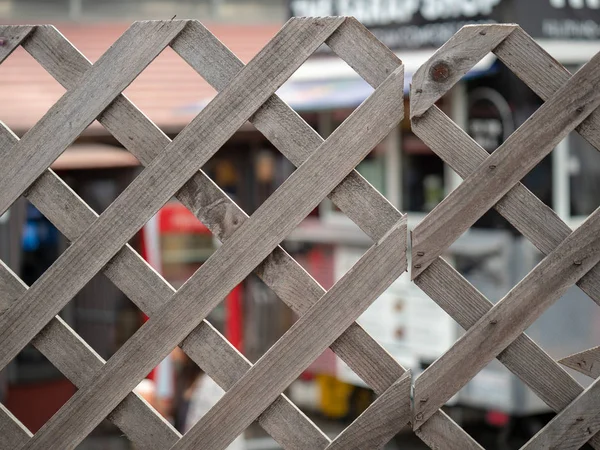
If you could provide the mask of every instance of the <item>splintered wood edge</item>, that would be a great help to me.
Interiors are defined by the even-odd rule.
[[[465,25],[456,34],[434,53],[432,57],[415,72],[410,89],[410,118],[419,117],[438,100],[484,57],[489,53],[519,26],[514,24],[492,24],[488,25]]]
[[[558,362],[563,365],[579,372],[592,378],[596,378],[600,377],[600,346],[573,354],[559,360]]]

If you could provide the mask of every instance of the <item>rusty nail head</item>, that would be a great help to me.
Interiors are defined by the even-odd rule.
[[[417,256],[424,256],[424,252],[423,251],[419,251],[418,253],[417,251]]]
[[[449,78],[450,74],[450,67],[447,63],[443,61],[439,61],[432,66],[430,74],[433,81],[440,82],[444,82]]]

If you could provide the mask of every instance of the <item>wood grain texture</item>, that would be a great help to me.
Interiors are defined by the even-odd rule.
[[[346,18],[344,22],[326,41],[328,46],[375,88],[394,70],[401,64],[395,54],[379,42],[366,28],[353,18]],[[357,172],[353,170],[328,197],[373,240],[379,240],[402,215]],[[294,164],[299,166],[324,140],[281,100],[274,95],[249,120]],[[339,356],[377,393],[383,393],[404,371],[393,358],[358,325],[354,323],[332,346],[332,350]],[[221,43],[203,28],[191,23],[171,46],[217,90],[221,90],[242,67],[242,63]],[[255,271],[287,305],[300,315],[323,295],[324,290],[286,254],[276,249]],[[204,197],[199,183],[193,190],[191,181],[179,193],[179,199],[193,211],[200,213],[199,217],[216,235],[223,228],[229,235],[245,220],[245,214],[217,199],[205,202],[208,208],[194,207],[185,200]],[[438,445],[440,449],[449,440],[453,440],[458,448],[478,448],[472,438],[440,411],[438,421],[445,424],[448,434],[442,438],[437,432],[428,440],[430,445]],[[195,43],[200,40],[205,44],[199,50]],[[428,426],[421,428],[423,434],[427,434]],[[372,361],[379,361],[378,366],[373,366]]]
[[[544,100],[548,100],[572,75],[569,71],[545,51],[524,31],[519,27],[504,40],[494,51],[497,57],[538,95]],[[596,110],[575,129],[596,148],[600,150],[600,110]]]
[[[0,198],[0,214],[5,212],[8,208],[51,164],[85,129],[110,103],[113,99],[131,83],[137,76],[169,43],[185,26],[186,21],[158,21],[154,22],[136,22],[125,32],[82,78],[79,84],[65,93],[50,109],[24,136],[11,150],[3,155],[0,160],[0,190],[3,194]],[[42,144],[44,151],[39,151]]]
[[[166,136],[127,100],[120,95],[99,118],[100,122],[144,164],[150,163],[170,141]],[[200,170],[176,196],[220,239],[226,239],[248,217]],[[382,392],[403,373],[403,369],[359,326],[354,324],[333,347],[352,368],[378,392]],[[234,349],[207,323],[203,322],[184,342],[182,348],[226,391],[250,366],[249,362]],[[150,269],[126,246],[104,269],[105,274],[145,312],[152,317],[154,310],[175,292]],[[286,253],[279,247],[255,271],[297,314],[302,314],[325,293],[322,287]],[[68,89],[91,64],[52,27],[38,27],[35,39],[30,40],[24,48],[49,72]],[[51,178],[42,176],[30,189],[30,200],[73,241],[96,217],[91,210],[75,201],[68,200],[70,191],[53,185]],[[288,406],[274,405],[258,419],[271,435],[287,449],[304,445],[317,449],[328,439],[304,417],[293,420],[292,416],[300,414],[288,401],[282,399]],[[194,66],[214,68],[222,61],[235,60],[234,69],[214,72],[234,76],[242,66],[235,56],[199,24],[194,22],[189,24],[172,44],[184,56],[194,55],[198,47],[192,44],[200,41],[213,50],[201,53],[202,58],[193,60]],[[386,209],[378,207],[383,197],[357,174],[351,186],[355,191],[373,191],[374,195],[365,195],[370,208],[379,208],[370,214],[370,220],[376,224],[371,229],[378,233],[388,220],[378,220],[380,214],[392,219],[402,217],[391,205]],[[323,140],[298,117],[293,117],[303,125],[295,127],[312,132],[305,138],[301,133],[297,139],[287,141],[287,149],[305,152],[318,146]],[[189,54],[182,50],[181,42],[191,45]],[[284,416],[280,419],[270,414],[271,409]],[[373,360],[381,361],[378,369],[372,365]],[[200,72],[210,80],[212,75]],[[264,107],[255,115],[261,117]],[[355,196],[346,201],[351,205]],[[338,188],[341,197],[344,189]],[[222,83],[216,86],[222,88],[226,85]]]
[[[597,210],[576,230],[540,263],[500,301],[478,320],[459,340],[451,349],[425,370],[415,383],[414,404],[415,415],[414,428],[418,428],[429,416],[463,386],[488,363],[502,351],[573,284],[595,265],[600,259],[600,210]]]
[[[0,403],[0,450],[11,450],[15,448],[18,448],[28,441],[32,434],[5,406]]]
[[[493,207],[537,247],[542,253],[547,254],[553,250],[558,244],[568,237],[572,230],[552,209],[540,200],[523,185],[519,182]],[[412,118],[412,130],[418,136],[439,156],[458,173],[461,177],[466,178],[489,157],[489,153],[480,146],[437,107],[433,106],[419,118]],[[600,267],[595,267],[578,282],[578,286],[596,302],[600,305]]]
[[[568,356],[558,361],[561,364],[571,368],[592,378],[596,378],[600,377],[600,347],[595,347],[590,349]]]
[[[323,296],[321,300],[299,319],[221,399],[173,448],[178,449],[204,448],[209,449],[223,449],[251,424],[253,420],[335,340],[376,299],[406,270],[406,218],[404,217],[384,238],[368,250],[358,262]]]
[[[555,412],[559,412],[569,405],[577,396],[583,392],[584,388],[562,368],[541,348],[525,334],[521,334],[497,356],[497,359],[516,375],[540,398]],[[493,304],[442,258],[438,258],[424,273],[415,280],[416,284],[463,328],[467,330],[474,326],[478,320],[492,308]],[[591,443],[595,448],[600,448],[600,437],[595,435]]]
[[[0,38],[3,42],[2,46],[0,46],[0,64],[25,40],[35,27],[34,26],[12,25],[0,25]]]
[[[340,23],[341,19],[319,19],[314,21],[291,20],[242,72],[223,94],[219,94],[177,137],[162,154],[151,163],[104,212],[58,259],[30,288],[22,299],[14,304],[0,319],[0,336],[4,343],[0,351],[0,367],[4,367],[16,354],[118,251],[225,142],[245,121],[284,81]],[[279,53],[286,55],[291,55],[284,64]],[[52,298],[52,305],[47,301],[42,304],[42,298]]]
[[[82,388],[88,383],[99,368],[104,364],[104,360],[75,333],[58,315],[38,334],[31,343],[78,388]],[[109,419],[123,431],[133,443],[141,448],[149,448],[166,449],[171,447],[181,436],[167,421],[136,394],[130,393],[124,401],[114,410]],[[0,310],[5,309],[28,288],[0,261]],[[0,411],[0,423],[8,424],[13,418]],[[24,444],[29,438],[20,432],[15,438]],[[0,447],[1,448],[19,448],[12,440],[13,447]],[[17,421],[12,428],[20,428]]]
[[[510,24],[493,24],[491,25],[465,25],[430,57],[415,73],[412,80],[410,102],[410,114],[411,118],[420,116],[436,102],[457,83],[460,79],[518,27]]]
[[[365,450],[380,449],[393,438],[410,419],[411,409],[411,374],[408,370],[403,376],[379,397],[348,427],[339,434],[327,448],[329,450],[344,450],[348,449]]]
[[[144,374],[167,354],[177,343],[182,341],[222,298],[271,252],[298,222],[316,206],[389,131],[399,121],[402,114],[402,69],[391,75],[369,99],[347,119],[313,155],[289,177],[275,193],[212,256],[182,287],[168,304],[159,311],[159,319],[147,321],[130,340],[108,361],[92,384],[76,393],[67,403],[32,439],[32,448],[71,447],[99,422],[105,412],[113,408]],[[349,131],[373,116],[377,116],[377,124],[359,135]],[[59,429],[62,435],[56,436]]]
[[[525,450],[540,449],[578,449],[600,430],[600,383],[597,379],[577,398],[553,419],[528,442],[521,448]]]
[[[438,256],[479,218],[496,203],[573,129],[587,117],[600,103],[600,90],[595,88],[600,81],[600,54],[598,54],[580,70],[550,99],[543,104],[530,118],[487,158],[486,162],[480,166],[438,205],[434,209],[412,232],[412,279],[416,278]],[[520,151],[527,147],[527,152]]]

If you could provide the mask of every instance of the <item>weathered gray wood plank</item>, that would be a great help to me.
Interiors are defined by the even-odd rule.
[[[82,78],[79,85],[65,93],[50,109],[23,137],[11,150],[3,155],[0,160],[0,190],[3,194],[0,198],[0,214],[5,212],[12,203],[16,200],[85,129],[110,103],[169,43],[185,27],[186,21],[158,21],[156,22],[136,22],[128,29]],[[42,144],[44,151],[39,151]]]
[[[600,210],[597,210],[577,229],[538,265],[500,301],[496,304],[471,327],[451,349],[425,370],[415,383],[414,404],[415,419],[413,426],[417,428],[440,406],[462,387],[480,370],[503,350],[572,285],[596,264],[600,259]]]
[[[600,103],[600,91],[595,87],[600,81],[600,54],[598,54],[569,80],[552,98],[547,101],[480,166],[437,206],[413,231],[412,264],[412,279],[416,277],[459,236],[498,201],[572,130],[592,112]],[[520,151],[527,147],[527,152]]]
[[[34,447],[73,445],[98,423],[105,411],[110,410],[132,388],[131,384],[162,358],[179,342],[184,339],[212,308],[259,263],[263,260],[308,212],[353,169],[354,165],[396,125],[402,115],[402,69],[390,76],[382,86],[299,168],[286,181],[257,211],[188,281],[165,307],[161,308],[158,319],[149,321],[115,354],[88,388],[78,391],[64,407],[31,439]],[[350,129],[377,115],[377,124],[358,136]],[[56,430],[62,430],[62,436],[56,436]],[[198,301],[198,293],[202,293],[202,301]],[[64,430],[69,430],[70,436]]]
[[[548,100],[572,75],[569,71],[545,51],[524,31],[520,27],[512,33],[493,51],[503,63],[529,86],[532,90],[544,100]],[[596,148],[600,150],[600,110],[596,110],[575,129]]]
[[[521,334],[497,356],[498,360],[516,375],[555,412],[559,412],[569,405],[584,389],[542,349],[525,334]],[[478,320],[492,308],[493,304],[446,262],[441,257],[432,263],[429,269],[416,279],[415,283],[462,327],[467,330],[474,326]],[[600,436],[594,436],[592,444],[595,448],[600,448]]]
[[[78,388],[84,387],[91,379],[104,362],[58,315],[33,339],[32,344]],[[141,448],[169,449],[181,436],[177,431],[142,399],[134,393],[130,393],[124,401],[113,411],[110,418],[129,438],[132,442]],[[0,311],[6,309],[10,303],[27,289],[1,260],[0,262]],[[0,422],[8,424],[13,416],[6,417],[4,412],[0,410]],[[14,438],[23,443],[29,438],[21,433]],[[13,427],[19,428],[18,423],[14,423]],[[12,448],[18,448],[15,444]]]
[[[326,448],[332,450],[344,450],[348,449],[369,450],[381,448],[398,433],[403,426],[410,420],[411,408],[410,394],[411,390],[411,374],[408,370],[403,376],[369,406],[354,422],[338,435],[335,440]]]
[[[525,450],[554,448],[567,450],[580,448],[594,435],[600,431],[600,382],[597,380],[560,413],[556,416],[528,442],[521,448]]]
[[[5,406],[0,403],[0,450],[12,450],[20,447],[27,442],[32,435],[27,429]]]
[[[11,25],[0,25],[0,38],[3,42],[0,48],[0,64],[22,43],[33,30],[35,26]]]
[[[590,377],[595,378],[600,377],[600,347],[595,347],[584,351],[573,354],[558,361],[561,364],[571,368]]]
[[[14,304],[0,319],[0,336],[4,343],[0,351],[0,367],[4,366],[109,260],[137,231],[200,167],[284,81],[339,24],[343,19],[296,20],[292,19],[227,89],[223,95],[219,94],[178,136],[165,151],[148,166],[98,219],[61,256],[29,289],[23,298]],[[284,64],[281,60],[281,55],[292,54]]]
[[[441,47],[436,51],[434,55],[415,72],[412,81],[410,103],[410,110],[411,118],[420,116],[436,102],[470,70],[516,29],[517,25],[507,24],[493,24],[489,25],[465,25]]]
[[[383,239],[370,248],[360,260],[323,296],[321,300],[299,319],[221,399],[173,448],[178,449],[207,448],[224,448],[232,441],[295,379],[376,299],[406,270],[406,218],[404,217]]]
[[[120,95],[99,118],[100,122],[131,150],[143,164],[148,164],[171,141],[131,104]],[[382,392],[402,374],[403,370],[359,325],[353,325],[334,347],[362,378],[371,384],[377,392]],[[177,196],[187,206],[221,239],[226,239],[247,217],[210,179],[201,172],[191,179]],[[257,272],[278,295],[298,314],[302,314],[326,292],[279,247],[274,253],[257,268]],[[183,349],[197,362],[225,389],[229,388],[251,365],[226,343],[218,341],[223,338],[204,322],[183,344]],[[162,289],[162,280],[151,271],[144,271],[143,263],[133,253],[128,257],[118,255],[129,253],[124,247],[105,269],[105,273],[148,315],[173,294],[172,288]],[[35,38],[30,40],[24,48],[68,89],[91,64],[51,27],[38,27]],[[67,201],[69,190],[58,188],[43,176],[30,189],[30,200],[73,241],[91,223],[96,216],[87,207],[78,205],[76,201]],[[267,411],[260,419],[274,438],[288,449],[301,442],[310,447],[320,448],[325,436],[311,425],[302,426],[307,420],[298,421],[294,427],[284,427],[281,421],[271,419]],[[192,23],[181,33],[172,46],[182,48],[177,42],[186,41],[194,48],[193,42],[203,41],[203,48],[212,45],[226,53],[214,51],[202,53],[203,58],[194,63],[212,68],[228,58],[238,59],[199,24]],[[354,177],[376,194],[368,197],[369,205],[377,206],[376,198],[383,198],[358,175]],[[401,217],[397,210],[390,206],[380,213],[392,219]],[[296,116],[305,127],[318,137],[318,141],[309,142],[314,149],[323,141],[312,129]],[[311,145],[299,143],[295,148],[304,151],[311,150]],[[237,71],[222,70],[215,73],[235,75]],[[387,220],[378,220],[373,212],[373,222],[386,224]],[[380,361],[380,367],[374,369],[373,360]],[[352,187],[359,190],[361,183],[353,183]],[[294,423],[289,416],[283,423]],[[191,340],[199,347],[188,345]],[[68,61],[68,71],[63,61]],[[220,358],[210,358],[219,353]],[[201,335],[204,339],[192,339]],[[199,34],[189,30],[199,30]]]
[[[401,64],[395,54],[379,42],[366,28],[353,18],[348,18],[326,41],[328,46],[375,88],[394,70]],[[402,215],[358,173],[354,170],[328,197],[373,240],[380,239]],[[294,112],[276,96],[272,97],[250,120],[293,164],[299,165],[323,142],[322,138]],[[380,394],[402,375],[403,369],[359,325],[353,324],[331,347],[370,387]],[[209,33],[196,25],[190,24],[172,45],[174,49],[217,90],[221,90],[240,69],[242,63],[224,46]],[[277,249],[258,269],[259,276],[297,313],[302,314],[298,307],[307,308],[319,299],[324,291],[309,278],[303,270],[295,270],[296,264],[287,264],[287,259],[277,254]],[[430,446],[441,448],[451,442],[458,448],[479,448],[475,441],[443,413],[439,411],[436,423],[443,423],[447,432],[444,437],[434,432],[427,440]],[[224,207],[220,217],[231,217],[228,222],[216,221],[229,232],[237,227],[231,225],[232,221],[240,224],[243,214],[234,213]],[[198,50],[194,43],[201,39],[207,51]],[[192,188],[190,198],[197,197],[202,190]],[[422,437],[428,434],[429,424],[420,428]],[[200,219],[205,223],[216,222],[211,216]],[[295,301],[291,303],[285,299],[295,295]],[[190,183],[180,193],[180,200],[187,205],[181,196]],[[378,367],[373,366],[372,361],[379,361]],[[194,212],[203,208],[192,208]]]
[[[375,87],[400,63],[396,56],[381,44],[356,20],[347,18],[327,41],[330,47],[343,58]],[[403,369],[359,326],[354,324],[333,344],[332,349],[348,363],[376,392],[381,393],[403,374]],[[222,89],[243,66],[232,53],[198,23],[189,24],[171,45],[216,88]],[[379,238],[402,216],[355,171],[329,196],[374,239]],[[148,164],[171,141],[120,95],[98,119],[144,164]],[[273,97],[283,108],[263,107],[250,120],[295,163],[299,164],[322,143],[323,139],[284,104]],[[201,171],[178,193],[178,198],[195,213],[220,238],[225,238],[238,228],[246,217]],[[324,290],[283,251],[276,251],[256,269],[267,283],[296,313],[301,314],[324,294]],[[91,64],[51,27],[37,27],[35,39],[28,40],[23,47],[68,89]],[[204,323],[191,335],[203,335],[204,339],[196,340],[197,348],[183,344],[184,350],[197,362],[225,389],[232,385],[250,365],[247,361],[238,358],[236,350],[221,344],[216,334],[211,334],[209,325]],[[120,258],[115,257],[104,272],[145,311],[170,296],[171,291],[159,295],[161,283],[151,282],[152,276],[144,278],[143,264],[137,264],[133,257],[133,267],[116,263]],[[274,438],[288,449],[300,442],[288,427],[278,427],[267,412],[259,419]],[[457,447],[473,447],[473,440],[450,420],[447,427],[452,433],[443,437],[436,434],[427,441],[431,444],[438,438],[438,448],[454,438]],[[322,433],[298,425],[308,423],[305,419],[292,427],[310,448],[321,448]],[[215,352],[230,364],[212,364]],[[46,195],[46,204],[50,205],[53,198]],[[40,193],[50,193],[53,189],[40,189]],[[449,420],[440,412],[440,421]],[[425,435],[428,424],[420,429]],[[52,216],[52,208],[43,214]],[[200,49],[194,42],[204,42]],[[153,298],[158,303],[147,305]],[[68,210],[77,210],[72,203]],[[377,368],[371,361],[380,361]]]

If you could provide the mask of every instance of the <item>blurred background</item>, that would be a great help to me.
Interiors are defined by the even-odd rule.
[[[573,72],[600,50],[600,2],[596,0],[453,0],[438,1],[398,0],[0,0],[1,24],[54,24],[90,61],[95,62],[135,19],[198,19],[246,63],[274,36],[288,17],[306,15],[354,15],[404,60],[406,118],[409,114],[408,94],[412,74],[465,23],[517,22],[537,40],[539,44]],[[487,448],[517,448],[553,416],[541,400],[498,362],[491,363],[447,404],[448,413]],[[412,132],[407,118],[365,158],[356,169],[398,209],[409,214],[409,224],[412,228],[462,180]],[[404,367],[418,375],[458,339],[463,329],[403,275],[358,320]],[[542,101],[492,55],[486,56],[437,105],[489,152],[493,151],[541,105]],[[444,257],[493,302],[500,300],[543,256],[496,212],[489,212],[451,246]],[[326,139],[374,89],[324,46],[279,89],[279,95]],[[572,227],[577,227],[600,203],[600,154],[580,136],[572,132],[522,182]],[[101,213],[144,168],[96,121],[53,163],[52,168],[94,211]],[[294,166],[249,123],[245,124],[203,168],[216,184],[250,215],[294,170]],[[123,92],[172,139],[208,104],[217,93],[169,47]],[[130,243],[174,288],[178,288],[214,253],[219,241],[184,207],[173,198]],[[372,241],[327,199],[281,244],[327,290],[366,252]],[[252,274],[210,314],[209,321],[251,361],[255,361],[296,321],[293,312],[261,281]],[[373,401],[373,391],[328,349],[286,391],[292,400],[333,437]],[[147,319],[140,310],[102,275],[96,276],[60,314],[102,358],[108,359]],[[33,346],[28,346],[0,375],[0,401],[34,433],[76,390]],[[70,244],[53,225],[23,197],[0,220],[0,258],[30,286]],[[177,349],[137,389],[182,432],[188,429],[221,395],[218,387]],[[25,134],[66,91],[21,47],[0,65],[0,120],[18,136]],[[528,334],[555,359],[600,344],[600,309],[577,288],[572,288],[528,330]],[[131,446],[117,429],[106,421],[79,446],[83,449],[127,449]],[[276,449],[280,447],[255,424],[234,444],[244,449]],[[420,448],[424,447],[408,432],[399,434],[388,448]],[[570,371],[583,385],[592,380]]]

